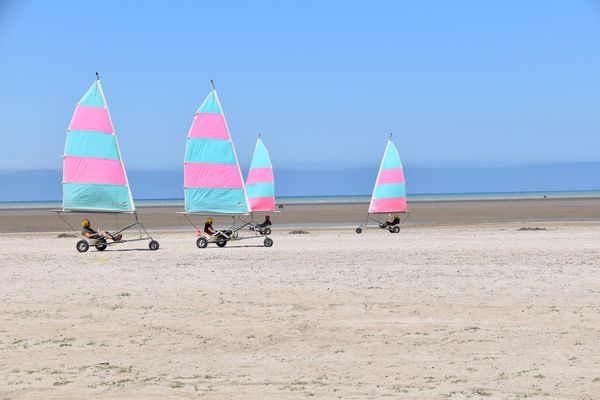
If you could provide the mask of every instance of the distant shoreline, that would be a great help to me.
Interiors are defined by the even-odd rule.
[[[591,199],[600,198],[600,191],[555,191],[539,192],[511,192],[467,193],[445,193],[408,195],[408,203],[451,202],[530,200],[559,199]],[[298,196],[280,197],[276,199],[276,203],[284,206],[297,205],[320,205],[365,204],[370,202],[370,195],[343,195],[341,196]],[[38,210],[61,209],[61,200],[53,201],[14,201],[0,202],[0,210]],[[136,208],[161,207],[178,207],[183,208],[183,198],[178,199],[143,199],[135,200]]]
[[[409,202],[409,214],[403,217],[405,226],[430,226],[520,223],[524,225],[540,222],[548,222],[600,221],[600,197],[567,197],[561,198],[479,199],[464,200],[414,201]],[[272,214],[275,229],[295,227],[310,228],[340,226],[352,228],[364,221],[368,207],[367,201],[358,203],[332,203],[290,204],[284,205],[281,213]],[[0,209],[0,233],[28,232],[65,232],[70,231],[61,220],[51,210],[55,208],[30,208]],[[147,206],[139,205],[138,210],[139,218],[147,228],[152,230],[193,229],[181,214],[182,206],[165,205],[161,206]],[[109,230],[122,225],[134,217],[130,215],[99,214],[87,213],[96,226]],[[78,226],[83,213],[73,213],[65,216],[74,226]],[[232,217],[214,216],[217,226],[230,225]],[[191,217],[198,225],[203,221],[203,217],[199,215]],[[263,218],[264,213],[258,213],[257,219]],[[387,214],[379,217],[385,219]]]

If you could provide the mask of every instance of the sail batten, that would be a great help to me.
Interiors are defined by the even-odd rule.
[[[212,89],[209,93],[196,112],[190,129],[188,133],[184,162],[184,187],[185,211],[197,213],[201,212],[212,213],[244,214],[250,211],[248,200],[238,160],[233,143],[216,90]]]
[[[275,196],[274,179],[271,160],[267,149],[259,136],[256,144],[246,183],[246,187],[250,204],[251,211],[275,211]]]
[[[75,210],[118,212],[134,212],[135,208],[117,140],[100,81],[96,79],[77,104],[72,118],[68,128],[63,161],[63,210]]]
[[[390,138],[387,144],[378,173],[369,208],[369,213],[382,213],[407,212],[405,180],[401,160],[397,149]]]

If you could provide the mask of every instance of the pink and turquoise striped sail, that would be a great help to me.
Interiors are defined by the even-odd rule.
[[[405,182],[402,164],[398,152],[390,137],[380,167],[374,191],[371,200],[369,208],[369,213],[383,213],[406,212],[407,208]]]
[[[185,212],[224,213],[246,213],[250,211],[242,176],[237,157],[216,90],[213,89],[198,109],[195,116],[187,138],[184,166],[184,180]]]
[[[67,131],[67,136],[63,164],[63,209],[118,212],[133,212],[135,209],[121,155],[100,81],[96,80],[76,105],[75,111]]]
[[[268,151],[260,138],[258,138],[249,171],[246,183],[246,188],[250,205],[251,211],[275,211],[274,179],[272,166]]]

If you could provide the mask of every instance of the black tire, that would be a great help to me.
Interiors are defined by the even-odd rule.
[[[394,226],[392,229],[392,233],[399,233],[400,231],[400,227],[398,226]]]
[[[98,242],[101,244],[95,245],[95,248],[99,251],[104,251],[107,247],[106,240],[102,238],[103,239],[98,239]]]
[[[272,239],[267,237],[268,238],[265,238],[263,243],[265,247],[271,247],[273,245],[273,241]]]
[[[152,239],[149,243],[149,249],[153,251],[155,251],[159,249],[159,243],[157,241],[153,240]]]
[[[89,243],[85,240],[81,240],[77,242],[76,247],[77,251],[81,253],[87,252],[89,249]]]
[[[361,234],[362,233],[362,229],[361,227],[357,227],[355,231],[356,231],[357,234]]]
[[[216,242],[216,245],[221,248],[226,246],[227,244],[227,240],[220,240]]]
[[[270,235],[272,232],[271,228],[267,227],[263,229],[262,232],[263,235]]]
[[[199,238],[198,238],[196,243],[198,248],[206,248],[208,244],[208,240],[206,238],[202,237],[201,237]]]

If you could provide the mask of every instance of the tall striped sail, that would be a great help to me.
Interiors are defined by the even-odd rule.
[[[255,148],[246,183],[246,188],[248,195],[251,211],[275,211],[274,179],[271,161],[268,151],[259,136]]]
[[[187,137],[184,166],[184,180],[185,212],[226,213],[248,213],[250,209],[238,160],[216,90],[214,86],[197,111]]]
[[[407,208],[405,182],[401,160],[398,152],[390,137],[379,169],[376,183],[371,200],[369,208],[369,213],[383,213],[406,212]]]
[[[134,212],[135,208],[118,144],[100,81],[98,78],[79,101],[76,106],[75,111],[68,128],[63,164],[63,210],[81,210],[119,212]]]

